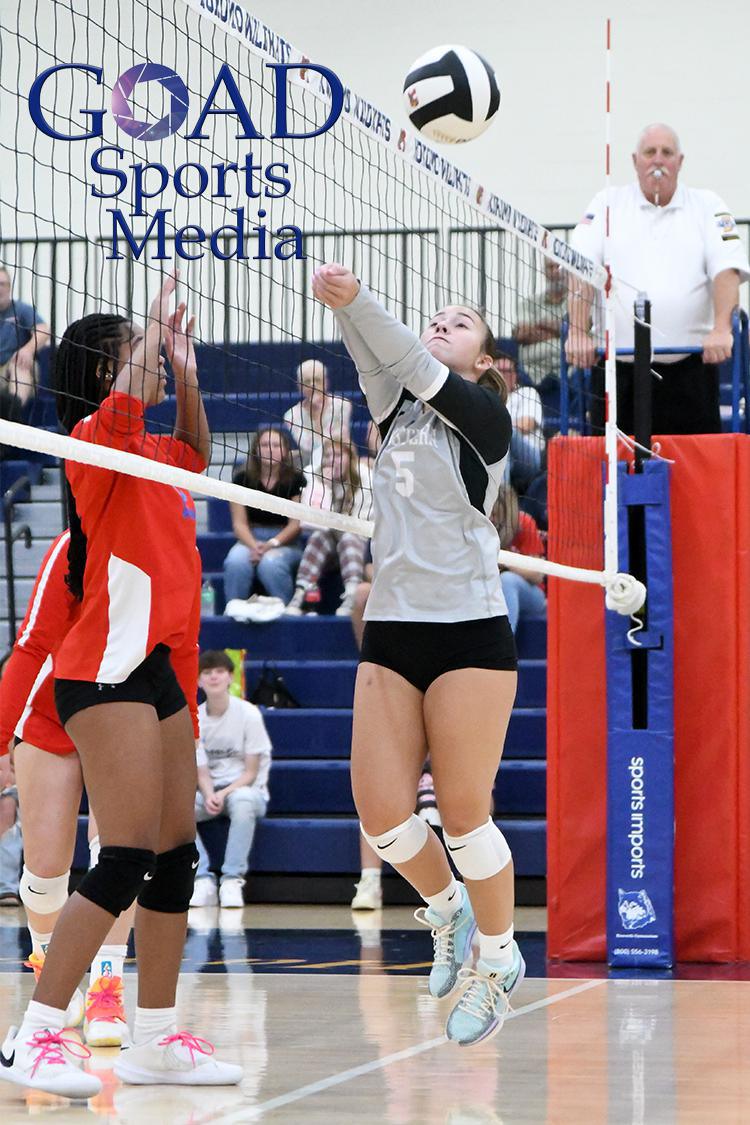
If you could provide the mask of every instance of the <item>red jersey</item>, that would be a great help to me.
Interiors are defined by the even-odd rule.
[[[67,530],[53,541],[44,558],[36,579],[27,611],[0,683],[0,755],[7,753],[9,741],[14,734],[33,745],[52,753],[64,755],[75,751],[74,745],[59,723],[54,697],[53,656],[79,612],[80,605],[67,588],[65,578],[68,568],[67,550],[70,534]]]
[[[87,543],[83,601],[77,618],[54,658],[56,678],[106,683],[122,683],[159,643],[169,646],[172,654],[172,663],[192,711],[196,707],[198,642],[200,615],[201,563],[196,544],[195,506],[189,493],[179,488],[69,461],[65,466]],[[187,444],[171,436],[155,436],[145,432],[142,400],[113,391],[96,411],[77,424],[72,435],[78,439],[132,453],[199,473],[206,467],[202,456]]]

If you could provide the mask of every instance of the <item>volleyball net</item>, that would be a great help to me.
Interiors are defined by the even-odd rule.
[[[130,5],[53,0],[3,10],[3,200],[0,204],[0,261],[11,274],[14,299],[29,302],[52,329],[52,346],[38,356],[35,393],[20,421],[0,421],[0,441],[10,446],[108,467],[323,526],[370,534],[370,474],[377,443],[352,363],[338,335],[332,313],[311,296],[312,271],[333,260],[350,267],[393,314],[418,335],[435,312],[447,304],[469,305],[481,313],[497,338],[497,365],[509,385],[515,436],[497,515],[502,563],[607,587],[612,607],[632,608],[632,582],[615,574],[617,519],[606,523],[611,548],[588,566],[574,565],[592,507],[578,495],[577,458],[605,464],[604,444],[583,440],[558,465],[571,479],[556,482],[566,494],[566,517],[549,541],[555,548],[546,560],[519,554],[521,511],[546,535],[549,443],[558,441],[560,347],[569,289],[600,299],[605,272],[453,161],[454,151],[437,150],[360,95],[320,59],[310,59],[236,0],[133,0]],[[56,347],[67,326],[86,313],[113,312],[145,324],[150,299],[172,268],[180,268],[179,297],[195,315],[198,373],[212,436],[211,464],[203,477],[100,447],[82,447],[58,432],[51,384]],[[250,452],[259,463],[284,456],[302,469],[307,480],[301,506],[246,487]],[[149,429],[171,433],[175,418],[175,393],[147,415]],[[354,488],[342,488],[342,465],[355,466]],[[281,430],[284,440],[260,442],[267,428]],[[608,489],[617,486],[613,463],[605,471]]]

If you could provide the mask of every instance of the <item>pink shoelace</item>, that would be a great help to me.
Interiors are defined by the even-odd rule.
[[[85,1059],[91,1056],[91,1051],[76,1039],[66,1038],[62,1031],[56,1032],[48,1030],[41,1030],[34,1033],[30,1041],[30,1048],[40,1051],[31,1070],[31,1077],[35,1076],[37,1068],[43,1063],[54,1065],[64,1065],[66,1061],[63,1051],[67,1049],[69,1053],[81,1059]]]
[[[178,1032],[160,1040],[159,1045],[167,1045],[171,1043],[176,1043],[190,1050],[191,1064],[195,1066],[195,1057],[196,1053],[204,1055],[212,1055],[215,1050],[214,1046],[209,1042],[188,1032]]]

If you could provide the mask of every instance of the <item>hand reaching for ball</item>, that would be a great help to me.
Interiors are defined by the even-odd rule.
[[[351,303],[357,295],[359,288],[359,283],[352,271],[336,263],[322,265],[313,273],[312,287],[315,297],[332,309],[342,308]]]

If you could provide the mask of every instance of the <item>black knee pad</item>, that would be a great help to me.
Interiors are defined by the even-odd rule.
[[[153,876],[158,858],[152,850],[114,846],[102,846],[96,865],[88,871],[76,888],[77,893],[117,917],[132,904],[138,895],[144,881]]]
[[[183,913],[187,911],[192,896],[199,857],[195,843],[189,843],[157,855],[155,869],[152,879],[144,883],[138,897],[138,905],[153,911],[165,913]]]

